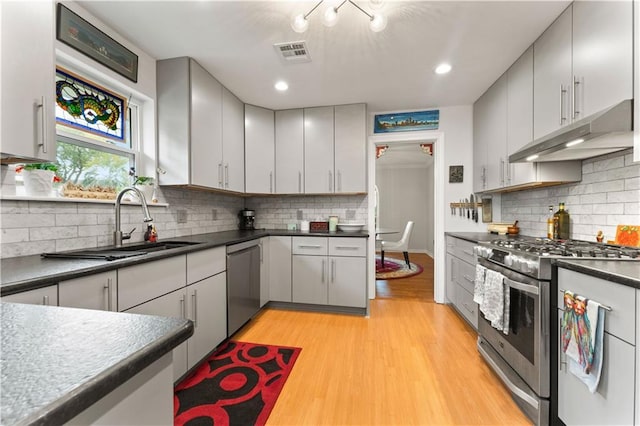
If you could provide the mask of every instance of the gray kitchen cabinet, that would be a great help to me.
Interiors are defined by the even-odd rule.
[[[326,106],[324,107],[304,108],[304,173],[305,193],[309,194],[320,193],[334,193],[334,106]]]
[[[332,256],[328,258],[329,265],[328,290],[328,304],[334,306],[342,306],[364,308],[366,307],[366,257],[340,257]]]
[[[244,155],[243,151],[244,119],[244,112],[241,108],[242,103],[229,92],[211,75],[194,60],[186,57],[161,60],[157,62],[158,130],[158,165],[167,173],[159,175],[159,184],[164,185],[192,185],[198,187],[232,190],[240,192],[244,191]],[[223,127],[223,114],[225,119]]]
[[[42,305],[54,306],[58,306],[58,286],[54,284],[50,286],[18,293],[1,297],[2,302],[18,303]]]
[[[227,300],[226,273],[222,272],[187,286],[187,294],[188,318],[194,322],[194,335],[187,340],[187,349],[188,369],[192,368],[221,343],[227,338]]]
[[[447,298],[461,316],[476,330],[478,326],[478,305],[473,300],[476,260],[473,250],[475,243],[447,235],[446,240],[447,252],[446,256],[447,272],[447,281],[446,285],[447,293]]]
[[[572,73],[571,56],[572,42],[571,38],[572,20],[572,6],[570,5],[534,43],[534,140],[544,136],[570,123],[570,110],[569,106],[572,86]]]
[[[294,255],[292,261],[292,273],[293,279],[292,295],[293,302],[297,303],[316,304],[327,304],[328,260],[326,256],[300,255]]]
[[[283,110],[275,112],[275,192],[281,194],[299,194],[304,193],[304,113],[302,109],[293,109],[291,110]]]
[[[334,106],[335,144],[335,181],[334,185],[336,193],[361,193],[367,191],[366,172],[366,104],[353,104]]]
[[[245,188],[245,172],[244,163],[245,159],[244,142],[244,103],[223,86],[222,91],[222,144],[223,148],[222,153],[223,162],[222,173],[222,178],[224,189],[237,192],[244,192]]]
[[[3,162],[21,159],[38,160],[47,162],[56,161],[55,115],[55,57],[54,44],[55,2],[23,1],[25,2],[0,2],[0,34],[2,42],[1,59],[3,66],[1,78],[1,115],[0,136]]]
[[[488,150],[488,142],[490,138],[491,129],[488,125],[488,119],[490,106],[489,102],[490,96],[487,91],[477,99],[473,106],[473,188],[474,192],[482,192],[487,190],[487,172]]]
[[[507,143],[507,77],[505,72],[487,91],[485,96],[488,96],[487,103],[489,107],[485,117],[486,135],[488,137],[487,144],[487,166],[485,175],[488,190],[505,187],[505,170]]]
[[[568,360],[558,343],[558,417],[566,424],[596,424],[603,425],[634,424],[634,394],[636,383],[636,333],[637,311],[636,290],[631,287],[619,284],[575,271],[558,268],[558,327],[560,327],[564,304],[563,299],[563,290],[569,290],[577,294],[611,307],[611,312],[605,312],[605,324],[603,344],[603,361],[600,381],[595,393],[591,393],[585,384],[568,371]],[[561,329],[557,335],[561,337]]]
[[[269,302],[270,292],[270,245],[270,237],[264,237],[259,239],[260,253],[260,307],[262,307]]]
[[[187,319],[186,306],[187,300],[185,288],[180,288],[167,294],[147,301],[123,312],[149,315],[153,315]],[[187,354],[189,341],[188,340],[173,349],[173,368],[174,380],[177,380],[185,374],[188,369],[188,359]]]
[[[279,302],[292,302],[292,237],[282,236],[270,236],[269,241],[269,300]]]
[[[117,311],[117,272],[114,270],[59,282],[58,285],[58,306],[113,311]]]
[[[246,193],[263,194],[267,194],[274,193],[275,175],[274,177],[275,165],[275,120],[274,111],[268,109],[250,105],[245,105],[245,187]]]

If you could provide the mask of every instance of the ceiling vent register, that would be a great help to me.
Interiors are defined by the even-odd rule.
[[[279,43],[273,45],[278,53],[281,58],[285,60],[285,62],[295,63],[299,63],[310,62],[311,58],[305,41],[296,41],[292,42]]]

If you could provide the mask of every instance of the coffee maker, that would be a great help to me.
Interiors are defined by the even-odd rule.
[[[244,230],[251,230],[255,229],[255,211],[250,209],[245,208],[238,213],[239,223],[239,229]]]

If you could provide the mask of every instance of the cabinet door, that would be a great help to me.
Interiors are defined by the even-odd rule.
[[[335,192],[351,193],[367,191],[366,182],[366,104],[356,104],[354,105],[335,106]]]
[[[192,368],[227,337],[227,306],[226,273],[219,274],[205,279],[187,287],[187,294],[188,316],[194,323],[194,334],[188,341],[188,368]]]
[[[272,301],[292,302],[292,237],[274,236],[269,238],[270,251],[269,256],[269,299]]]
[[[31,304],[53,306],[58,306],[58,285],[52,285],[50,286],[41,288],[1,297],[1,302],[4,302]]]
[[[274,186],[275,139],[274,130],[274,111],[259,107],[250,105],[245,105],[245,143],[246,189],[246,193],[274,193]]]
[[[245,186],[245,175],[244,160],[245,156],[244,147],[244,104],[232,93],[227,89],[222,87],[222,120],[223,172],[224,189],[239,192],[244,192]]]
[[[304,144],[304,153],[305,193],[334,193],[334,109],[331,105],[330,107],[324,107],[308,108],[304,109],[304,129],[305,133]]]
[[[507,143],[507,77],[505,72],[489,89],[486,94],[488,98],[487,101],[486,129],[487,141],[487,168],[486,172],[487,190],[505,187],[506,166],[508,162],[506,157]]]
[[[222,145],[222,87],[220,83],[194,60],[190,60],[191,94],[191,141],[190,146],[191,184],[215,188],[224,188],[223,176]]]
[[[572,6],[570,5],[556,20],[534,43],[534,139],[544,136],[556,130],[570,122],[570,99],[572,87],[572,65],[571,60],[572,38]]]
[[[304,118],[302,109],[275,111],[275,151],[276,183],[275,187],[276,193],[285,194],[304,193],[304,187],[303,177],[304,169]]]
[[[533,47],[531,47],[507,70],[507,166],[505,187],[535,181],[536,163],[508,163],[508,156],[514,153],[533,140]]]
[[[474,192],[481,192],[487,189],[487,175],[488,143],[490,130],[488,126],[489,96],[486,91],[473,105],[473,163],[474,167],[473,174],[473,186]]]
[[[117,311],[117,272],[114,270],[101,273],[69,280],[63,281],[58,284],[59,300],[59,306],[111,311]]]
[[[320,304],[327,304],[328,264],[328,258],[324,256],[293,255],[292,264],[293,286],[292,284],[293,302],[297,303]]]
[[[0,138],[3,156],[51,161],[56,159],[54,82],[55,78],[54,39],[54,12],[55,2],[23,1],[0,3],[0,23],[2,72],[0,86],[1,112]]]
[[[125,311],[129,313],[179,318],[186,318],[186,293],[185,289],[179,289],[163,296],[152,300]],[[173,360],[174,380],[179,379],[187,370],[187,347],[188,341],[186,341],[173,349]]]
[[[328,301],[329,305],[354,307],[361,308],[366,308],[366,283],[367,279],[366,268],[366,258],[360,257],[329,257],[330,264],[328,294]]]
[[[270,237],[264,237],[260,239],[260,287],[260,307],[263,307],[270,299]]]
[[[455,280],[456,268],[456,258],[450,254],[446,254],[446,277],[445,281],[446,287],[446,298],[448,303],[455,304],[456,302],[456,288],[457,286]]]
[[[633,2],[628,0],[610,2],[606,1],[578,1],[573,3],[573,50],[574,104],[573,119],[578,120],[616,104],[623,100],[633,98]]]
[[[586,385],[569,371],[566,356],[561,351],[561,345],[559,345],[558,382],[558,416],[566,425],[629,425],[634,424],[635,351],[633,346],[605,332],[603,342],[603,362],[600,380],[597,390],[594,394],[590,393]],[[561,323],[562,311],[559,311],[559,323]]]

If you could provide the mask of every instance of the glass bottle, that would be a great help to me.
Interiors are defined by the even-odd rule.
[[[549,213],[547,219],[547,238],[550,239],[554,239],[555,227],[555,221],[553,207],[551,204],[549,207]]]
[[[556,238],[562,240],[569,240],[570,218],[569,213],[565,210],[564,203],[559,203],[559,207],[558,211],[554,214],[554,218],[557,218],[557,234]]]

